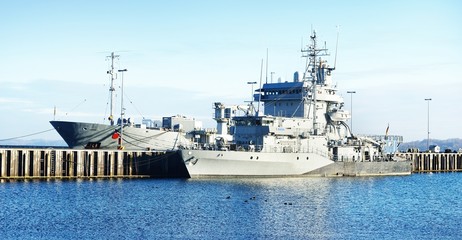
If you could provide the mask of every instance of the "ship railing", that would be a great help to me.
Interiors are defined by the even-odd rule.
[[[231,149],[229,145],[224,145],[220,146],[214,145],[208,145],[198,144],[194,146],[182,146],[183,149],[201,149],[205,150],[224,151],[232,150],[234,151],[253,152],[276,153],[312,153],[328,158],[332,158],[327,151],[318,148],[312,147],[305,147],[301,148],[301,147],[297,148],[292,146],[265,146],[261,145],[245,146],[237,146]]]
[[[340,162],[383,162],[394,161],[392,157],[392,155],[380,156],[374,156],[367,158],[362,158],[356,155],[353,156],[349,155],[348,156],[342,155],[332,155],[330,159]]]
[[[261,152],[276,153],[314,153],[318,155],[320,155],[324,157],[328,157],[328,152],[320,149],[319,148],[309,147],[299,148],[295,148],[291,146],[267,146],[263,148],[262,147]]]

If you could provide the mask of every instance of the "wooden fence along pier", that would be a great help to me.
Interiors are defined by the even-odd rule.
[[[413,172],[439,172],[458,171],[462,171],[462,153],[397,153],[396,156],[404,158],[411,161],[413,165]]]
[[[159,177],[168,176],[169,165],[166,159],[169,153],[165,152],[135,151],[105,150],[84,150],[62,149],[40,149],[0,148],[0,179],[39,179],[44,178],[48,179],[73,178],[118,178]]]

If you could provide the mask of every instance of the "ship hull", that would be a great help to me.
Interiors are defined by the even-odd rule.
[[[194,178],[197,177],[278,177],[301,176],[334,163],[332,160],[314,153],[284,153],[225,151],[199,150],[180,150],[180,156],[184,162],[190,176]]]
[[[120,130],[120,126],[114,126],[102,124],[78,122],[58,121],[50,121],[51,125],[53,126],[70,148],[75,149],[93,148],[100,149],[116,149],[119,145],[119,138],[113,138],[113,135],[116,130]],[[136,150],[154,150],[163,151],[176,149],[181,143],[185,143],[187,141],[182,134],[177,132],[166,131],[158,129],[148,129],[127,126],[123,128],[123,138],[122,145],[125,149]]]

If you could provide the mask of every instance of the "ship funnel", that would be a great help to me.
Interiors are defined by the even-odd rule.
[[[294,82],[299,82],[299,74],[297,70],[294,74]]]

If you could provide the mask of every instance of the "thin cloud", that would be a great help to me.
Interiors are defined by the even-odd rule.
[[[3,104],[32,104],[33,102],[29,100],[21,98],[0,98],[0,103]]]

